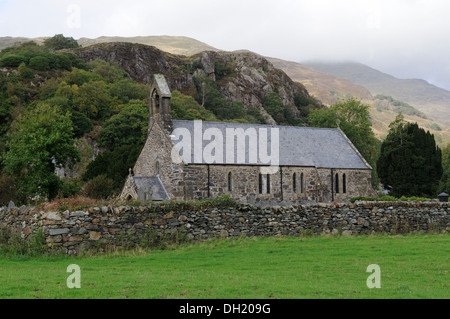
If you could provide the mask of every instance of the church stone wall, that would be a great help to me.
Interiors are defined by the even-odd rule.
[[[207,198],[214,198],[228,193],[232,198],[241,202],[247,202],[251,203],[281,201],[294,203],[310,201],[323,202],[343,202],[357,196],[371,196],[375,195],[370,182],[371,170],[333,170],[333,178],[337,173],[339,177],[339,193],[336,193],[331,183],[331,169],[318,169],[311,167],[280,167],[278,172],[270,175],[269,194],[266,190],[267,175],[263,173],[263,191],[261,195],[259,188],[259,182],[260,166],[242,165],[190,165],[183,166],[184,186],[184,200],[199,200]],[[346,192],[343,194],[343,173],[346,177]],[[231,191],[229,187],[229,176],[231,172]],[[294,190],[294,173],[296,181]],[[302,173],[303,175],[303,187],[302,184]]]
[[[136,163],[133,169],[133,174],[136,176],[155,176],[159,174],[159,176],[171,199],[184,199],[184,194],[183,169],[183,164],[177,164],[173,162],[171,157],[172,143],[166,131],[162,129],[158,121],[155,121],[152,125],[146,142]]]

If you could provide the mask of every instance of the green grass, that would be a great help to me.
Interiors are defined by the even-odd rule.
[[[219,299],[228,298],[353,298],[426,298],[441,299],[450,297],[449,280],[450,235],[446,234],[424,235],[337,237],[294,237],[225,239],[175,246],[168,250],[132,251],[80,257],[30,257],[18,255],[0,258],[0,298],[199,298]],[[66,281],[69,274],[66,270],[69,264],[78,264],[81,269],[81,289],[67,289]],[[367,278],[370,274],[365,271],[370,264],[378,264],[381,269],[381,289],[369,289],[366,285]]]

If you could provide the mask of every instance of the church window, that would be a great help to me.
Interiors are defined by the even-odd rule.
[[[160,112],[160,101],[159,96],[156,89],[153,91],[152,98],[154,106],[154,115],[159,114]]]
[[[304,191],[304,175],[302,172],[300,175],[300,193],[302,193],[303,195]]]
[[[295,172],[293,175],[293,182],[292,180],[293,184],[293,193],[296,193],[297,191],[297,189],[296,180],[297,176]]]
[[[271,175],[267,174],[266,185],[266,189],[268,195],[270,192],[270,176]]]
[[[338,194],[339,192],[339,176],[336,172],[335,177],[335,193]]]
[[[346,174],[344,173],[342,177],[342,189],[343,193],[346,193]]]
[[[232,174],[230,171],[228,174],[228,192],[230,192],[231,194],[232,190]]]
[[[259,184],[259,194],[262,194],[263,192],[263,186],[262,175],[260,172],[259,177],[259,182],[258,180]]]

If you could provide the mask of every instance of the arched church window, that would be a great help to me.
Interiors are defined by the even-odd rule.
[[[297,187],[296,180],[297,176],[295,172],[293,175],[292,186],[293,184],[293,193],[296,193],[297,191]]]
[[[303,171],[300,175],[300,193],[302,193],[303,195],[304,191],[304,176]]]
[[[343,193],[346,193],[346,174],[344,173],[342,177],[342,187],[343,185],[342,189]]]
[[[339,192],[339,176],[337,172],[335,175],[335,193],[338,194]]]
[[[154,115],[159,114],[160,112],[160,99],[156,89],[155,89],[152,94],[152,100],[154,107]]]
[[[259,184],[259,194],[262,194],[263,192],[263,186],[262,175],[260,172],[258,180]]]

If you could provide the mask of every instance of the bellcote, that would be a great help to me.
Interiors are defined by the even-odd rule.
[[[149,129],[151,126],[153,121],[159,121],[162,125],[170,134],[173,129],[173,125],[171,115],[171,105],[170,107],[171,92],[165,78],[162,74],[154,74],[153,77],[151,86],[150,91],[149,107],[150,115],[150,124]]]

